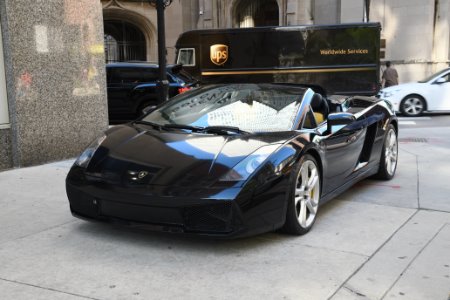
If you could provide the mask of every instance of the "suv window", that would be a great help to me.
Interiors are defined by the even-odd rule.
[[[109,82],[114,83],[136,83],[155,82],[158,77],[157,70],[140,68],[117,68],[114,72],[112,78],[110,78]]]
[[[183,70],[182,70],[173,74],[173,77],[174,81],[180,83],[180,84],[187,83],[187,84],[195,82],[195,79],[188,73]]]

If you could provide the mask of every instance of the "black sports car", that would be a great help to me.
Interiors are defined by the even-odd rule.
[[[163,231],[232,237],[261,233],[282,228],[289,233],[303,234],[309,231],[315,222],[319,206],[364,178],[374,175],[382,179],[391,179],[395,174],[398,154],[397,149],[398,122],[390,104],[382,99],[366,97],[352,97],[339,101],[329,99],[307,87],[278,84],[226,84],[201,87],[175,97],[136,121],[111,128],[89,146],[76,161],[67,177],[66,187],[72,213],[76,217],[112,222]]]

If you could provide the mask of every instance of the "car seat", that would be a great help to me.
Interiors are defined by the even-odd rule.
[[[322,123],[327,117],[329,113],[329,107],[326,99],[323,98],[321,94],[315,93],[311,101],[311,107],[314,113],[315,118],[317,123],[318,124]]]

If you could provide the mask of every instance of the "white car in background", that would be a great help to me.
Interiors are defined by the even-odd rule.
[[[395,110],[406,116],[419,116],[425,111],[450,111],[450,68],[448,68],[436,73],[421,81],[402,84],[381,89],[378,95],[379,97],[390,101],[393,105]]]

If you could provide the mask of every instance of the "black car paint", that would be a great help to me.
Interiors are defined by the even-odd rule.
[[[318,162],[322,177],[321,205],[347,189],[356,182],[377,173],[387,125],[392,123],[397,128],[397,119],[384,100],[355,97],[347,100],[347,104],[354,104],[348,110],[354,113],[356,121],[333,133],[326,132],[326,121],[315,130],[297,130],[286,132],[223,136],[198,133],[188,133],[178,130],[166,132],[141,124],[128,124],[111,128],[107,133],[109,137],[97,151],[86,170],[74,165],[68,174],[66,185],[72,213],[78,217],[119,223],[156,230],[212,235],[220,237],[240,237],[274,230],[284,225],[293,167],[307,153],[313,155]],[[255,150],[262,144],[280,144],[280,148],[245,182],[220,182],[219,178],[244,157]],[[174,148],[173,143],[188,144],[196,139],[216,143],[221,152],[226,145],[240,150],[239,155],[219,157],[219,149],[214,153],[207,153],[193,146],[188,152],[184,147]],[[216,228],[196,224],[196,219],[209,214],[216,214],[215,218],[206,220]],[[361,156],[368,162],[363,168],[355,169]],[[148,177],[135,180],[137,172],[148,172]],[[215,219],[226,220],[216,227]]]
[[[124,162],[119,154],[123,151],[128,151],[132,148],[116,150],[105,159],[97,158],[104,152],[110,152],[114,146],[110,144],[103,145],[85,173],[80,167],[74,167],[69,174],[67,185],[69,198],[78,199],[70,203],[80,203],[80,195],[84,194],[85,205],[89,205],[95,198],[99,204],[102,198],[112,202],[123,203],[144,207],[148,205],[149,197],[153,207],[170,206],[174,205],[179,207],[203,205],[219,201],[233,200],[239,207],[243,219],[250,221],[246,225],[252,228],[264,231],[273,230],[273,225],[261,221],[266,220],[280,219],[283,209],[277,205],[284,202],[284,193],[289,176],[287,173],[265,177],[265,172],[272,173],[273,167],[264,168],[244,186],[240,183],[235,184],[221,183],[217,180],[240,160],[242,156],[218,158],[214,161],[213,155],[198,159],[206,153],[200,153],[197,157],[177,152],[167,144],[185,138],[186,133],[171,133],[159,134],[158,130],[137,128],[131,129],[124,127],[117,132],[123,140],[135,139],[136,134],[141,139],[150,139],[146,141],[139,141],[129,144],[133,149],[143,149],[138,145],[142,142],[147,144],[146,151],[153,153],[161,153],[153,159],[159,162],[159,166],[149,165],[144,161],[138,165]],[[242,150],[242,153],[250,153],[255,150],[255,146],[250,146],[251,140],[272,143],[284,142],[286,138],[291,138],[293,133],[287,133],[283,136],[269,135],[257,135],[243,139],[236,137],[226,143]],[[145,170],[149,172],[161,172],[162,176],[155,176],[156,180],[152,181],[151,177],[137,182],[130,178],[126,171],[135,169],[140,171]],[[289,158],[293,158],[294,152],[292,146],[286,145],[286,150],[280,151],[280,155],[272,158],[274,164]],[[209,135],[199,135],[201,139],[211,139],[224,138]],[[138,161],[146,156],[146,152],[138,150],[139,154]],[[212,168],[205,178],[197,176]],[[189,134],[190,138],[196,138],[197,134]],[[250,186],[259,186],[251,190]],[[97,217],[91,214],[85,217]],[[174,164],[178,165],[174,172]],[[72,193],[79,193],[75,197]],[[243,230],[236,227],[236,231]]]

